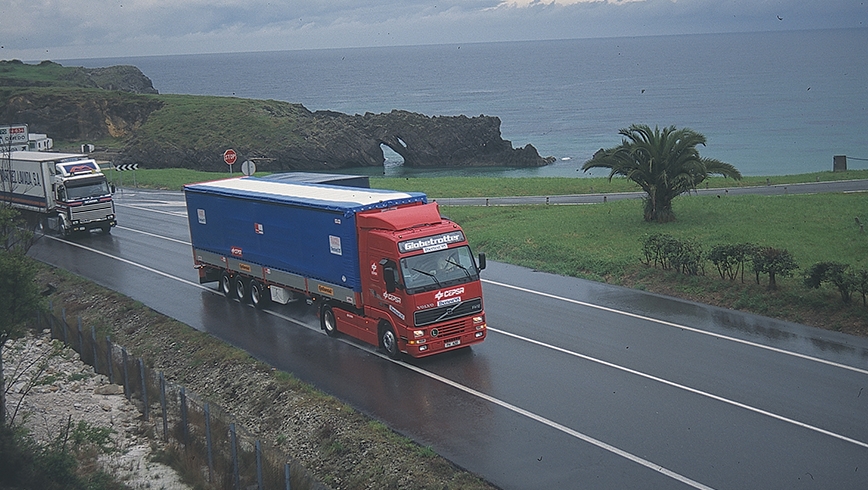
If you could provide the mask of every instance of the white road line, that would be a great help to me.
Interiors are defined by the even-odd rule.
[[[733,400],[649,374],[569,350],[539,341],[500,330],[489,328],[489,330],[520,340],[589,361],[614,369],[682,390],[743,409],[781,421],[863,447],[868,448],[868,443],[861,441],[824,429]]]
[[[148,236],[173,242],[189,246],[192,246],[190,242],[185,241],[176,239],[169,237],[159,235],[144,231],[126,227],[120,226],[116,226],[116,228],[136,233],[142,234]]]
[[[711,488],[652,462],[544,417],[504,401],[421,368],[404,363],[396,363],[401,366],[528,418],[653,470],[697,489],[711,489]],[[867,443],[824,429],[745,404],[655,376],[599,359],[519,335],[490,327],[490,331],[596,363],[627,373],[762,415],[843,441],[867,448]],[[820,362],[860,372],[864,371],[848,366],[830,362],[738,339],[711,333],[669,322],[654,319],[528,289],[487,280],[485,282],[526,292],[629,316],[712,336]],[[217,294],[215,290],[141,264],[72,242],[63,242],[122,262],[152,272],[161,276]],[[306,328],[313,328],[289,317],[267,310],[263,311]],[[187,244],[185,242],[145,232],[139,232],[147,235]],[[382,354],[375,352],[374,354],[386,359]],[[348,345],[359,346],[348,341]]]
[[[145,211],[169,215],[179,217],[187,217],[186,211],[182,212],[171,212],[140,206],[121,203],[115,202],[116,206],[125,207]]]
[[[377,351],[372,353],[395,364],[465,392],[469,394],[541,423],[566,434],[648,468],[689,486],[701,490],[714,490],[713,488],[693,480],[653,462],[635,455],[539,415],[479,391],[418,367],[390,359]],[[49,237],[55,240],[131,265],[173,280],[218,294],[215,290],[132,261],[98,250],[74,242],[62,240],[56,237]],[[308,325],[269,310],[262,311],[292,322],[310,329]],[[348,345],[359,346],[345,340]]]
[[[859,373],[868,375],[868,370],[816,357],[733,337],[720,334],[676,323],[649,317],[565,297],[486,279],[482,279],[482,282],[491,284],[527,293],[549,298],[603,311],[659,324],[708,336],[770,351],[831,366]]]

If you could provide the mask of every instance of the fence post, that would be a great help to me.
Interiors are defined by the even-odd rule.
[[[285,490],[291,490],[290,475],[290,463],[286,462],[284,467],[285,485]]]
[[[92,353],[94,373],[99,375],[98,366],[97,343],[96,335],[95,330],[95,326],[92,325],[91,330],[92,335],[91,339],[92,347]]]
[[[63,329],[63,340],[65,345],[69,346],[68,335],[68,326],[66,322],[65,312],[65,308],[62,308],[62,315],[61,322]],[[54,317],[53,309],[53,305],[51,301],[49,301],[49,306],[50,318]]]
[[[83,352],[83,342],[82,323],[80,315],[77,319],[77,328],[79,344],[78,349],[80,360],[84,361]]]
[[[257,468],[257,478],[258,490],[264,490],[263,483],[262,465],[261,450],[261,442],[257,439],[255,442],[256,464]]]
[[[237,443],[236,439],[235,422],[230,423],[230,437],[231,455],[233,467],[233,474],[234,488],[237,490],[240,488],[239,465],[237,450]]]
[[[141,358],[138,358],[138,362],[140,371],[141,379],[142,394],[143,408],[143,418],[145,421],[149,421],[149,406],[147,392],[147,384],[145,376],[145,369],[143,361]]]
[[[162,413],[163,423],[163,434],[164,441],[168,441],[167,409],[166,388],[164,373],[162,371],[159,373],[160,391],[160,397]]]
[[[125,395],[128,400],[131,398],[131,394],[129,386],[128,363],[128,355],[125,347],[122,347],[122,353],[123,373],[124,391]]]
[[[212,440],[210,422],[210,409],[209,404],[207,401],[204,406],[206,436],[206,445],[208,465],[208,480],[210,484],[213,480],[213,463]]]
[[[110,338],[110,336],[106,336],[107,356],[107,360],[109,383],[114,384],[113,364],[112,353],[112,344]]]
[[[183,432],[182,436],[183,440],[182,441],[186,449],[190,449],[188,447],[189,444],[188,439],[189,430],[188,423],[187,400],[184,386],[182,387],[180,389],[180,399],[181,407],[180,407],[182,423]]]

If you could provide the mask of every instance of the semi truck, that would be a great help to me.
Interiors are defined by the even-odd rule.
[[[484,253],[474,258],[461,226],[440,214],[438,204],[420,193],[306,183],[275,177],[239,177],[184,186],[194,262],[201,284],[215,282],[225,296],[259,307],[269,304],[303,300],[317,307],[320,327],[330,337],[341,333],[381,348],[393,359],[402,356],[423,357],[480,343],[487,335],[480,275],[486,264]]]
[[[15,208],[36,217],[38,222],[46,229],[67,235],[99,228],[107,234],[117,224],[113,199],[107,180],[96,161],[82,154],[23,151],[12,151],[0,156],[0,199]]]

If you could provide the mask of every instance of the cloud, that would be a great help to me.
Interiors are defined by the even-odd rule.
[[[557,0],[295,0],[291,2],[273,0],[10,0],[0,4],[0,58],[30,60],[168,54],[394,45],[621,36],[830,27],[858,27],[867,14],[864,3],[841,0],[808,3],[803,0]]]

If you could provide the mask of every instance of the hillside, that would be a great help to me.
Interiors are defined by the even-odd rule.
[[[521,167],[546,165],[554,159],[541,157],[531,144],[517,149],[500,135],[501,119],[491,116],[431,116],[399,110],[378,114],[349,115],[330,111],[310,111],[301,105],[278,101],[222,97],[157,94],[150,80],[135,67],[125,66],[100,69],[69,68],[51,62],[29,65],[16,61],[1,61],[0,66],[0,124],[25,123],[33,133],[46,133],[64,146],[75,148],[81,143],[95,143],[100,147],[112,149],[113,163],[138,163],[144,168],[187,168],[216,171],[226,169],[221,157],[225,148],[235,148],[241,161],[248,159],[255,161],[260,169],[273,171],[338,169],[384,165],[383,144],[402,156],[406,167],[514,166]]]

